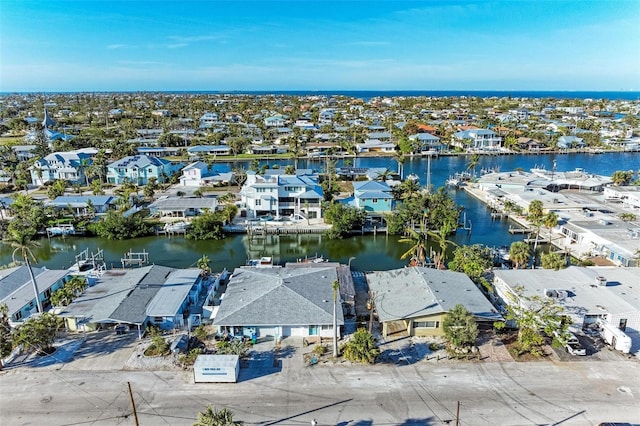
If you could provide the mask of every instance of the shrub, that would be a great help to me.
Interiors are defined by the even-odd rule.
[[[365,329],[360,328],[354,334],[353,339],[344,345],[342,352],[345,359],[352,361],[373,364],[380,353],[379,349],[376,348],[375,341],[372,335]]]
[[[320,356],[325,354],[327,352],[327,348],[325,346],[321,345],[317,345],[313,350],[313,352]]]
[[[169,344],[160,336],[156,336],[152,338],[150,346],[144,351],[145,356],[161,356],[169,354]]]

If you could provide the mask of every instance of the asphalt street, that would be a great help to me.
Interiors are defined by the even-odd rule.
[[[0,373],[0,425],[134,425],[127,383],[131,383],[140,425],[191,425],[198,412],[209,404],[232,409],[236,418],[248,425],[309,425],[314,417],[320,425],[362,426],[375,425],[429,425],[456,424],[457,401],[460,401],[459,425],[594,425],[607,421],[640,423],[640,364],[630,360],[605,362],[455,362],[439,364],[421,363],[406,365],[349,366],[344,364],[289,368],[253,368],[241,370],[240,382],[235,384],[194,384],[191,374],[186,372],[164,371],[159,372],[78,370],[63,368],[16,368]]]

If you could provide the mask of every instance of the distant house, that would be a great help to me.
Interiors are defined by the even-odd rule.
[[[322,218],[321,204],[323,199],[323,193],[317,175],[290,175],[268,174],[260,175],[250,171],[247,175],[247,179],[240,192],[242,202],[246,209],[247,217],[254,218],[269,214],[276,216],[288,216],[292,214],[303,214],[309,219]]]
[[[82,152],[70,151],[68,152],[58,152],[50,154],[38,160],[29,168],[31,176],[32,184],[40,186],[55,180],[65,180],[71,183],[80,183],[84,184],[86,179],[85,174],[85,170],[92,162],[91,155]]]
[[[186,329],[190,325],[199,324],[206,291],[199,269],[177,269],[156,265],[132,269],[108,270],[98,278],[95,284],[87,289],[69,305],[61,310],[58,315],[64,319],[67,329],[74,331],[92,331],[100,328],[124,325],[137,328],[139,338],[148,324],[155,325],[164,330]]]
[[[560,149],[581,148],[587,146],[583,139],[575,136],[561,136],[557,142],[557,147]]]
[[[160,157],[175,156],[179,155],[180,148],[174,147],[156,147],[142,146],[135,149],[139,155],[143,155],[156,157]]]
[[[409,139],[418,141],[420,144],[420,151],[429,151],[442,152],[447,150],[447,145],[440,142],[440,138],[430,133],[420,133],[413,135],[409,136]]]
[[[332,282],[339,280],[335,263],[328,266],[282,268],[278,267],[268,268],[244,267],[235,269],[213,320],[218,329],[231,335],[266,337],[272,337],[276,340],[291,336],[309,338],[329,338],[333,336],[333,297]],[[344,323],[341,300],[338,300],[337,323],[340,328]]]
[[[8,309],[8,316],[11,323],[18,323],[23,321],[37,312],[37,305],[28,267],[24,265],[0,270],[0,304],[6,304]],[[39,299],[45,311],[51,306],[50,300],[52,293],[63,286],[69,274],[67,270],[52,270],[32,266],[33,273],[38,287]]]
[[[457,132],[453,136],[453,145],[458,148],[469,149],[480,151],[495,151],[500,149],[502,145],[502,138],[492,131],[487,129],[478,129],[474,128]]]
[[[71,210],[75,216],[85,216],[94,213],[99,214],[103,214],[110,210],[115,209],[116,205],[116,197],[112,196],[106,195],[104,196],[60,196],[49,202],[45,205],[52,207],[57,210],[66,209],[71,209]]]
[[[395,144],[391,142],[385,142],[378,140],[368,140],[363,143],[356,144],[356,150],[358,153],[375,152],[381,152],[390,153],[395,152]]]
[[[107,182],[113,184],[119,185],[126,181],[129,181],[139,185],[146,185],[150,178],[156,178],[158,183],[166,182],[169,178],[180,170],[182,164],[175,164],[165,159],[142,155],[126,157],[112,163],[107,166]]]
[[[215,156],[219,155],[224,156],[231,154],[231,148],[226,145],[200,145],[187,148],[187,152],[190,157],[200,157],[206,155],[211,155]]]
[[[491,323],[503,318],[472,281],[463,273],[418,267],[408,267],[400,269],[367,273],[366,277],[374,296],[375,312],[383,326],[382,333],[384,337],[394,334],[401,336],[443,336],[443,319],[457,304],[461,304],[474,315],[477,321]]]
[[[281,128],[285,126],[286,120],[285,122],[285,117],[281,115],[277,115],[269,117],[268,117],[264,119],[264,123],[266,127],[270,127]]]
[[[182,175],[180,178],[180,182],[181,186],[196,187],[217,185],[220,184],[228,184],[232,182],[234,178],[234,172],[220,172],[216,171],[207,164],[199,161],[186,165],[182,170]]]
[[[25,161],[30,159],[34,157],[33,151],[36,147],[36,145],[15,145],[11,147],[15,153],[18,161]]]
[[[206,211],[215,211],[218,204],[216,197],[168,197],[156,200],[148,207],[151,214],[162,216],[178,217],[183,218],[201,215]]]

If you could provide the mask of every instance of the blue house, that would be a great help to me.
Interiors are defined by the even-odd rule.
[[[587,145],[583,139],[575,136],[561,136],[558,140],[557,147],[561,149],[577,148],[581,148]]]
[[[160,158],[144,155],[137,155],[135,156],[129,156],[112,163],[107,166],[107,182],[113,184],[119,185],[128,180],[138,185],[144,185],[148,183],[150,178],[156,178],[158,183],[164,183],[173,175],[177,173],[182,167],[181,163],[175,164],[168,160]]]
[[[394,202],[390,187],[386,182],[372,181],[364,182],[353,182],[354,192],[353,198],[349,199],[348,203],[365,211],[371,223],[384,223],[384,214],[392,212]]]
[[[57,197],[52,201],[46,204],[57,210],[70,208],[75,216],[85,216],[92,213],[101,214],[105,213],[111,209],[115,209],[116,205],[116,197],[108,195],[102,196],[61,196]]]

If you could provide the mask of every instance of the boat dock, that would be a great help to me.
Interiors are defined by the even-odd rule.
[[[149,263],[149,253],[144,250],[141,252],[133,252],[130,248],[130,251],[124,254],[122,258],[121,257],[122,268],[131,267],[140,267],[145,265]]]

